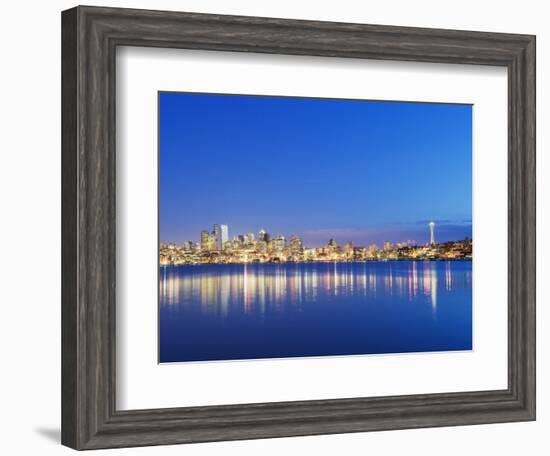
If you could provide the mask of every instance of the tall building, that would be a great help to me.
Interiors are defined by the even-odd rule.
[[[222,248],[221,236],[221,232],[220,225],[214,223],[213,227],[213,231],[212,233],[214,237],[214,240],[216,249],[221,250]]]
[[[209,235],[208,246],[207,250],[211,251],[219,249],[218,248],[216,237],[213,232]]]
[[[290,237],[290,249],[293,254],[301,254],[303,251],[303,245],[302,241],[298,236],[294,235]]]
[[[279,251],[281,251],[285,249],[286,245],[286,240],[284,236],[282,235],[278,235],[274,240],[275,249]]]
[[[268,242],[267,236],[268,236],[265,230],[261,229],[259,232],[258,239],[260,241]]]
[[[202,230],[201,233],[200,242],[201,250],[208,250],[210,234],[209,233],[207,230]]]
[[[228,240],[229,240],[228,225],[222,224],[220,226],[221,235],[221,239],[220,242],[222,249]]]
[[[429,224],[430,236],[430,244],[433,245],[435,244],[435,236],[434,232],[435,228],[435,224],[434,222],[430,222]]]

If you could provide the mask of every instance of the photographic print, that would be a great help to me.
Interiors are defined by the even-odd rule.
[[[456,351],[472,349],[472,105],[458,104],[174,92],[158,92],[159,166],[159,363]]]

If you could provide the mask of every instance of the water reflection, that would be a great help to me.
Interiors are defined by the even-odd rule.
[[[267,310],[283,311],[289,306],[300,308],[303,304],[330,297],[363,296],[364,306],[377,299],[390,297],[405,298],[411,303],[417,302],[430,304],[433,311],[437,310],[438,294],[443,292],[450,293],[455,288],[471,288],[471,275],[469,271],[454,273],[452,262],[389,262],[385,263],[326,263],[280,264],[210,265],[167,267],[161,268],[160,283],[161,305],[188,308],[200,308],[201,313],[225,317],[231,312],[264,314]],[[444,283],[444,290],[438,287],[439,275]]]
[[[403,262],[208,265],[161,267],[159,279],[160,304],[159,326],[160,362],[266,358],[454,350],[471,349],[472,334],[471,289],[471,262]]]

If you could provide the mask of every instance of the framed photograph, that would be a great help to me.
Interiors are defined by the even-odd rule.
[[[77,6],[62,14],[62,443],[76,450],[535,420],[535,36]]]

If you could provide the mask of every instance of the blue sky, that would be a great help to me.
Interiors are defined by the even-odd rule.
[[[472,105],[413,103],[160,92],[159,97],[159,225],[161,242],[199,241],[200,230],[212,230],[213,223],[228,224],[230,237],[263,229],[274,235],[300,235],[308,246],[322,246],[332,237],[339,243],[352,241],[357,245],[408,240],[426,243],[429,237],[427,223],[432,219],[436,224],[436,240],[441,241],[471,237],[472,197]]]

